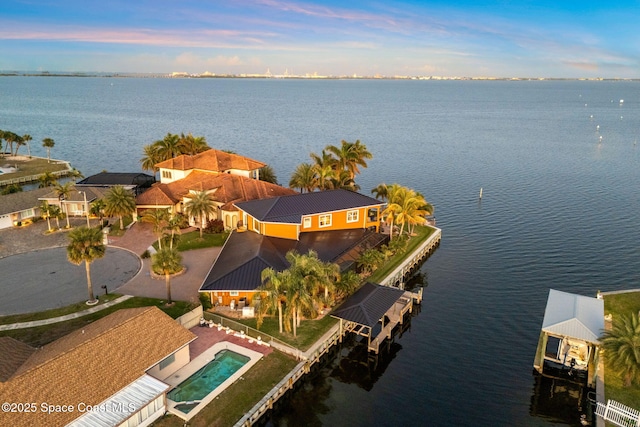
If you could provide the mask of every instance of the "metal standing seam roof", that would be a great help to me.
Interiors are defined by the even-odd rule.
[[[101,403],[95,406],[97,409],[86,413],[67,425],[67,427],[107,427],[119,425],[135,413],[150,403],[165,392],[171,387],[163,382],[146,374],[141,377]],[[116,410],[120,407],[121,411]]]
[[[374,327],[385,314],[404,294],[403,290],[380,285],[367,282],[355,293],[331,313],[332,316],[345,320],[353,322],[370,327]]]
[[[270,199],[254,200],[236,203],[237,207],[260,221],[267,222],[293,223],[297,224],[301,223],[302,216],[370,206],[379,206],[385,203],[371,197],[343,189],[331,190],[275,197]]]
[[[143,173],[112,172],[102,172],[97,174],[87,177],[77,182],[77,184],[82,186],[87,185],[139,185],[151,182],[155,182],[155,178],[153,176]]]
[[[575,338],[592,343],[599,344],[598,340],[604,329],[604,301],[600,299],[578,295],[550,289],[546,308],[542,326],[542,330],[548,333]]]

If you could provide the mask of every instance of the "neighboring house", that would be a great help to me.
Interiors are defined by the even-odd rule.
[[[184,213],[184,205],[194,192],[207,192],[218,208],[217,212],[209,218],[222,220],[226,229],[234,229],[238,226],[239,212],[234,203],[250,200],[267,198],[297,193],[293,190],[259,180],[259,171],[265,164],[246,157],[217,150],[211,149],[195,155],[181,155],[154,165],[159,169],[161,180],[136,198],[137,211],[140,216],[146,209],[166,209],[173,213]],[[190,224],[194,225],[200,222],[189,217]]]
[[[305,193],[237,203],[247,228],[234,232],[230,235],[200,288],[200,292],[208,293],[213,304],[230,305],[232,301],[250,303],[261,284],[261,273],[266,268],[282,271],[290,266],[284,257],[290,249],[302,254],[312,250],[316,252],[321,260],[339,264],[342,271],[351,268],[364,250],[380,246],[388,240],[388,236],[378,232],[380,224],[380,210],[383,203],[373,198],[345,190],[332,190],[323,192]]]
[[[599,350],[599,338],[604,331],[604,301],[600,299],[573,294],[550,289],[534,364],[534,369],[543,374],[550,372],[568,373],[570,377],[583,379],[589,386],[594,386],[597,373]]]
[[[248,178],[259,179],[259,169],[267,165],[266,164],[246,157],[214,149],[211,149],[195,155],[181,155],[171,159],[159,163],[154,166],[160,171],[161,183],[167,184],[184,178],[194,171],[201,171],[219,174],[230,174],[244,176]]]
[[[120,310],[90,324],[38,349],[33,348],[10,337],[0,337],[0,401],[14,402],[33,410],[14,413],[3,411],[0,415],[0,425],[23,426],[147,426],[166,412],[166,392],[171,387],[162,381],[190,361],[189,343],[197,337],[154,306]]]
[[[85,187],[97,187],[110,188],[117,185],[122,186],[130,190],[136,195],[140,194],[150,187],[155,181],[155,177],[144,173],[124,173],[102,172],[88,177],[76,183],[76,187],[80,188]]]
[[[92,202],[103,197],[108,190],[108,188],[102,187],[73,187],[68,198],[59,198],[51,186],[47,188],[48,192],[37,199],[41,201],[47,201],[49,205],[54,205],[60,207],[62,211],[70,216],[86,216],[86,213],[90,208]]]
[[[40,202],[38,198],[50,192],[51,188],[40,188],[34,190],[15,193],[0,196],[0,229],[12,227],[28,219],[32,219],[40,216],[39,209]]]

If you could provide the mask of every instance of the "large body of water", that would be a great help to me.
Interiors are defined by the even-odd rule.
[[[551,425],[562,423],[563,413],[540,405],[551,396],[540,396],[531,369],[549,288],[592,296],[597,292],[640,287],[640,221],[640,166],[640,82],[523,81],[311,81],[291,80],[58,78],[0,77],[0,129],[33,135],[32,154],[46,155],[40,141],[47,136],[56,140],[51,157],[67,159],[86,175],[107,171],[138,171],[143,146],[170,133],[190,132],[204,136],[212,147],[230,150],[269,163],[285,185],[295,167],[328,144],[360,139],[375,156],[357,180],[365,194],[380,182],[399,183],[420,190],[435,207],[438,226],[443,229],[442,245],[421,269],[426,295],[421,310],[403,336],[397,338],[381,369],[365,368],[371,377],[358,380],[349,375],[359,365],[349,358],[332,363],[303,388],[273,423],[280,424],[371,426],[427,425],[486,426]],[[484,198],[477,200],[482,186]]]

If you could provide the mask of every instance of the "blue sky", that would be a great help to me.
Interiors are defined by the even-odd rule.
[[[21,70],[167,73],[177,71],[193,73],[265,73],[268,69],[273,73],[336,75],[410,75],[521,77],[570,77],[640,78],[640,1],[485,1],[379,1],[184,0],[3,0],[0,4],[0,70]]]

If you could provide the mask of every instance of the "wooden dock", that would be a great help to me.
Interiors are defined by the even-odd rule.
[[[377,354],[379,353],[379,349],[382,342],[387,339],[391,339],[394,328],[399,324],[403,324],[405,315],[407,312],[411,313],[413,307],[414,295],[418,295],[407,291],[406,290],[404,296],[397,301],[391,309],[387,311],[386,316],[389,320],[382,328],[378,334],[369,341],[368,346],[368,350]]]

